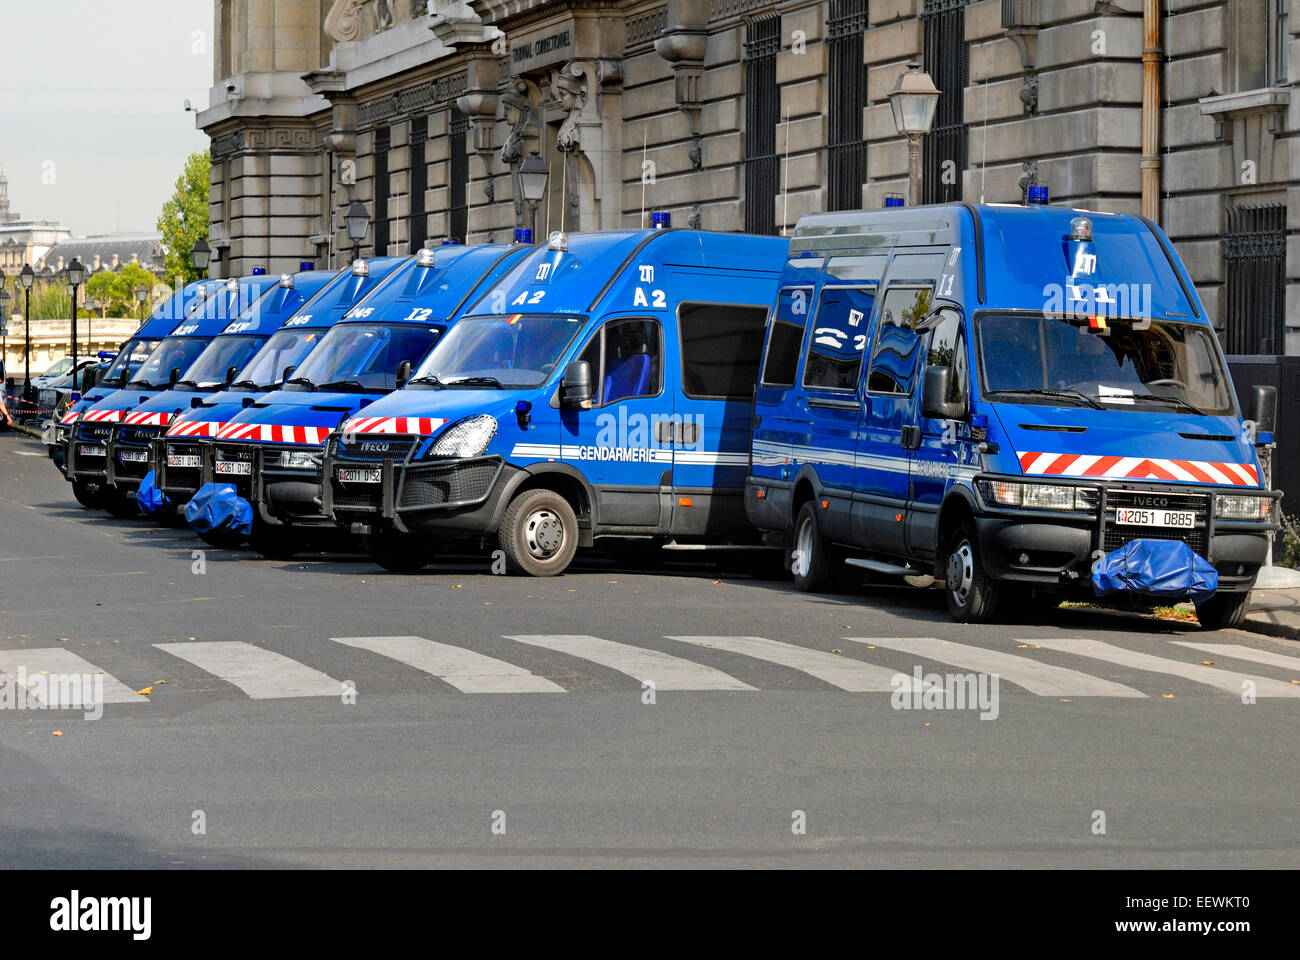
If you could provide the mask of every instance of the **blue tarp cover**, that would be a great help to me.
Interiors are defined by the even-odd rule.
[[[1124,590],[1154,597],[1199,602],[1211,596],[1217,588],[1217,572],[1210,563],[1198,555],[1184,541],[1134,540],[1108,554],[1094,567],[1092,578],[1095,592],[1101,597]]]
[[[201,533],[224,530],[247,535],[251,533],[253,516],[251,504],[237,495],[234,485],[209,483],[199,489],[185,508],[185,517],[191,527]]]
[[[155,481],[155,472],[151,470],[143,478],[137,490],[136,498],[141,511],[147,514],[152,514],[168,505],[170,501],[166,494],[157,487]]]

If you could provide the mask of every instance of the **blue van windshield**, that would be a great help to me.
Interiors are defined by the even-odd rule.
[[[387,392],[395,389],[398,368],[405,360],[414,369],[424,359],[442,331],[441,327],[424,324],[391,324],[345,323],[333,327],[323,339],[319,349],[312,352],[286,384],[286,388],[348,392]]]
[[[281,383],[286,369],[296,368],[315,346],[323,339],[325,331],[311,328],[281,329],[273,334],[239,374],[232,388],[254,390],[272,390]]]
[[[224,385],[229,367],[242,368],[266,338],[254,335],[232,336],[217,336],[176,383],[177,388],[192,390],[215,388]]]
[[[1131,321],[1109,320],[1107,331],[1094,330],[1077,320],[1031,314],[983,315],[978,322],[979,361],[985,398],[1035,403],[1067,403],[1098,408],[1163,408],[1204,415],[1231,415],[1234,408],[1225,374],[1209,329],[1195,324],[1154,321],[1145,329],[1137,329]]]
[[[520,388],[540,385],[547,379],[573,340],[585,325],[586,317],[574,315],[515,314],[509,315],[472,317],[459,321],[419,369],[411,383],[429,386],[486,386]]]
[[[128,341],[119,352],[106,373],[102,382],[108,385],[121,386],[132,379],[160,343],[161,339],[148,339],[137,338]]]
[[[182,372],[188,369],[213,339],[212,337],[191,337],[165,338],[126,386],[138,386],[148,389],[159,389],[167,386],[172,370],[177,369]]]

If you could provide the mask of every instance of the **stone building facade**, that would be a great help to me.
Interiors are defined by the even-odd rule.
[[[534,215],[522,198],[519,166],[534,151],[548,164],[550,186],[535,215],[537,231],[634,227],[652,210],[670,210],[674,225],[780,234],[808,211],[880,207],[886,194],[907,192],[907,144],[894,129],[887,94],[909,60],[919,60],[942,92],[934,129],[922,146],[925,201],[1021,202],[1028,183],[1048,184],[1054,204],[1146,214],[1172,235],[1231,353],[1300,353],[1300,145],[1300,99],[1290,87],[1300,72],[1300,5],[1276,0],[430,0],[216,0],[216,68],[210,106],[198,119],[212,139],[211,227],[221,273],[291,269],[304,259],[337,266],[352,253],[341,218],[353,198],[365,203],[373,221],[360,252],[399,254],[449,236],[473,242],[508,239]]]

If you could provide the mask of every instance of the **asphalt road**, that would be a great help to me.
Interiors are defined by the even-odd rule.
[[[208,548],[187,532],[83,510],[35,440],[0,433],[0,672],[35,678],[69,672],[101,677],[108,702],[99,720],[70,709],[0,708],[0,867],[513,866],[1294,867],[1298,858],[1300,650],[1291,642],[1085,609],[1060,609],[994,626],[952,625],[937,592],[870,585],[851,595],[813,596],[690,558],[659,570],[621,571],[594,552],[563,578],[535,580],[493,575],[487,557],[464,557],[414,575],[385,574],[357,555],[277,561]],[[997,697],[980,709],[897,709],[889,678],[921,673],[998,675]],[[1241,682],[1253,679],[1258,702],[1242,703]]]

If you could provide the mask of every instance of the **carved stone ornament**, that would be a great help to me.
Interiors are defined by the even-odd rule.
[[[500,155],[503,165],[514,166],[523,160],[523,144],[524,136],[531,114],[531,108],[527,95],[527,88],[522,81],[516,81],[512,89],[503,94],[501,98],[506,119],[511,126],[503,144]]]
[[[1037,112],[1038,102],[1038,80],[1035,74],[1026,74],[1019,95],[1025,114],[1032,115]]]
[[[348,42],[356,40],[360,31],[360,0],[336,0],[326,17],[324,23],[324,31],[328,37],[337,42]]]
[[[1018,180],[1018,185],[1020,188],[1023,196],[1027,196],[1028,187],[1038,183],[1038,168],[1037,161],[1026,161],[1022,163],[1022,173]]]
[[[557,135],[556,144],[560,151],[567,153],[579,145],[578,117],[586,104],[585,74],[580,68],[570,69],[567,65],[564,70],[559,71],[555,76],[552,83],[553,94],[566,114]]]
[[[392,27],[393,23],[393,18],[386,0],[376,0],[375,7],[376,33],[384,31]]]

